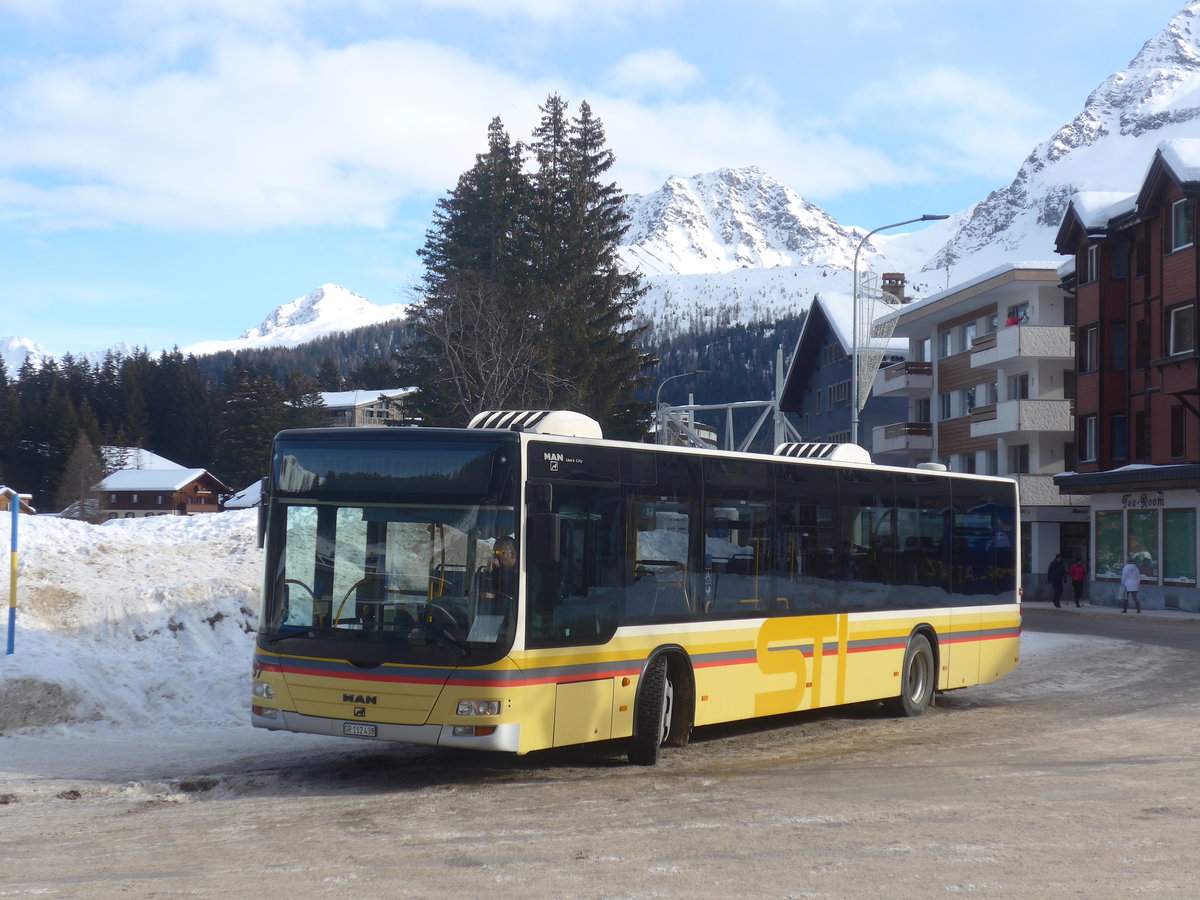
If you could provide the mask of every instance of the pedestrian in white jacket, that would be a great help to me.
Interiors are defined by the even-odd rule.
[[[1124,603],[1122,613],[1127,613],[1130,598],[1134,601],[1137,613],[1141,612],[1140,602],[1138,594],[1140,586],[1141,571],[1130,556],[1121,572],[1120,579],[1125,592]]]

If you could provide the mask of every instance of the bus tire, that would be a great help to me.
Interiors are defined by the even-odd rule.
[[[642,677],[635,709],[634,732],[629,744],[628,761],[634,765],[653,766],[659,761],[662,744],[669,738],[672,713],[673,686],[668,676],[667,658],[660,654],[650,662]]]
[[[918,633],[910,637],[905,653],[900,678],[900,694],[887,703],[890,711],[897,715],[912,717],[922,716],[931,703],[935,686],[936,671],[932,647],[926,635]]]

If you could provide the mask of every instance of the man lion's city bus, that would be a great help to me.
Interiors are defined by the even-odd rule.
[[[654,765],[663,746],[684,746],[694,727],[881,699],[899,715],[921,716],[935,693],[992,681],[1016,668],[1019,653],[1018,504],[1013,480],[948,473],[941,467],[878,467],[855,445],[783,444],[771,455],[605,441],[596,422],[575,412],[480,413],[467,428],[360,428],[287,430],[276,436],[265,504],[265,588],[253,668],[252,722],[261,728],[518,753],[602,741],[622,741],[632,763]]]

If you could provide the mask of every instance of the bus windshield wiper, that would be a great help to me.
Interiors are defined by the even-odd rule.
[[[288,631],[280,631],[273,637],[267,640],[267,644],[274,645],[286,639],[298,637],[312,636],[323,632],[327,630],[324,626],[317,626],[313,625]]]

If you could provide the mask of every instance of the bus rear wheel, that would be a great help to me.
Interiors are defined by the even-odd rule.
[[[630,740],[628,755],[630,763],[635,765],[652,766],[658,762],[662,745],[670,736],[674,688],[669,678],[666,656],[658,656],[649,664],[642,677],[635,712],[633,736]]]
[[[914,634],[910,639],[905,653],[900,680],[900,695],[888,702],[889,710],[895,714],[910,717],[921,716],[929,706],[932,700],[935,685],[935,667],[932,647],[927,637],[922,634]]]

